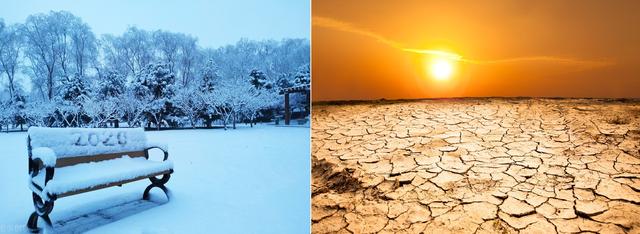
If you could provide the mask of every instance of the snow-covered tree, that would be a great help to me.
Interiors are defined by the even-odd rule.
[[[211,92],[215,89],[216,83],[220,82],[221,76],[218,68],[213,60],[208,60],[202,73],[202,78],[200,84],[200,91],[203,92]]]
[[[310,85],[311,81],[311,77],[309,64],[306,64],[299,67],[296,73],[294,82],[295,86],[299,86]],[[293,98],[294,105],[304,110],[307,114],[310,113],[310,96],[307,94],[300,94],[300,93]]]
[[[253,88],[245,91],[244,95],[245,103],[241,110],[245,118],[249,121],[252,127],[255,122],[256,118],[264,114],[263,110],[272,109],[279,104],[278,94],[269,90],[265,89],[260,90]]]
[[[89,91],[85,84],[84,79],[79,75],[77,74],[62,81],[61,90],[60,89],[61,94],[59,99],[55,99],[58,104],[58,108],[57,111],[64,123],[64,126],[81,126],[90,121],[89,117],[84,114],[84,106],[87,101],[90,100],[89,95]]]
[[[214,100],[216,94],[214,92],[221,81],[221,78],[219,70],[217,66],[213,60],[209,59],[205,65],[204,69],[202,71],[200,82],[198,86],[199,102],[201,102],[201,107],[198,111],[198,116],[204,120],[206,127],[211,127],[214,119],[219,116],[217,108],[222,108],[217,106]]]
[[[228,84],[224,84],[221,88],[214,91],[212,95],[207,96],[206,103],[209,105],[214,107],[215,114],[220,115],[222,120],[225,131],[230,120],[235,130],[236,127],[236,122],[238,118],[240,113],[239,111],[244,104],[245,100],[241,94],[245,93],[250,87],[244,86],[236,86]]]
[[[62,81],[61,90],[60,89],[62,99],[65,100],[70,101],[75,104],[81,104],[89,98],[89,91],[85,84],[84,78],[78,74],[76,74]]]
[[[21,89],[16,89],[16,91],[11,101],[10,111],[13,117],[14,124],[20,126],[21,130],[23,129],[23,125],[27,124],[27,118],[26,107],[27,109],[26,102],[26,96],[22,93]]]
[[[201,91],[191,86],[188,86],[178,91],[173,100],[175,104],[178,108],[181,114],[185,116],[189,124],[192,128],[196,127],[198,117],[202,112],[206,105],[204,101],[203,94]]]
[[[249,75],[250,78],[249,81],[252,86],[257,89],[262,89],[267,83],[267,76],[261,71],[257,69],[252,69]]]
[[[56,118],[56,103],[52,101],[38,100],[40,101],[35,101],[27,102],[24,111],[24,116],[27,121],[29,125],[36,126],[45,126],[49,127],[54,126],[62,126],[62,122],[58,122],[58,118]]]
[[[175,111],[171,101],[175,93],[174,86],[175,80],[175,76],[168,68],[168,64],[151,64],[141,71],[133,84],[134,90],[139,99],[143,101],[143,108],[146,112],[148,124],[154,123],[159,130],[162,123],[166,124],[166,120],[163,118]]]
[[[141,96],[137,95],[133,87],[129,87],[126,91],[124,95],[120,96],[120,108],[124,113],[124,118],[127,122],[130,127],[138,127],[143,126],[142,122],[145,116],[145,110],[143,107],[145,103],[150,101],[150,96]]]
[[[0,130],[1,132],[3,128],[6,128],[7,133],[9,130],[10,125],[14,122],[12,118],[12,114],[10,110],[11,106],[9,102],[0,100],[0,108],[4,110],[5,111],[0,111]]]
[[[175,67],[178,55],[179,39],[179,34],[160,30],[152,32],[152,42],[157,51],[160,60],[167,64],[167,66],[170,72],[175,72]]]
[[[55,89],[59,81],[65,78],[78,74],[80,77],[84,77],[88,64],[96,61],[97,51],[97,46],[95,37],[87,24],[83,23],[81,19],[68,12],[62,11],[52,11],[47,14],[38,14],[29,16],[20,31],[25,40],[25,55],[29,60],[29,64],[33,83],[37,86],[46,86],[46,99],[53,100],[55,93]]]
[[[298,68],[296,73],[294,77],[294,82],[296,86],[301,85],[309,85],[311,82],[310,68],[308,63],[303,65]]]
[[[23,129],[25,124],[27,124],[26,113],[26,97],[19,91],[13,94],[15,95],[10,99],[6,101],[0,101],[0,107],[4,111],[0,111],[0,125],[6,126],[8,131],[9,125],[20,126],[21,131]]]
[[[106,75],[97,81],[96,88],[98,92],[97,94],[100,98],[117,97],[125,93],[126,89],[126,78],[122,75],[116,71],[109,71]]]
[[[69,25],[69,35],[70,39],[68,44],[71,55],[70,57],[71,61],[70,62],[75,68],[68,74],[77,74],[81,77],[86,77],[86,73],[89,67],[97,63],[98,51],[97,39],[87,24],[83,22],[77,17],[70,17],[71,19]]]
[[[107,127],[107,123],[110,121],[115,121],[114,123],[117,127],[120,119],[123,115],[122,100],[118,97],[108,96],[100,99],[97,95],[86,101],[83,105],[83,110],[86,115],[90,118],[90,122],[93,127]]]
[[[96,39],[90,27],[79,18],[68,12],[54,11],[46,13],[30,15],[23,24],[7,26],[0,20],[0,77],[7,86],[0,89],[3,109],[12,112],[1,116],[10,116],[10,122],[15,125],[72,126],[104,126],[108,123],[125,121],[131,126],[195,126],[201,123],[208,127],[220,120],[225,126],[242,122],[254,122],[271,118],[277,111],[281,111],[281,97],[278,93],[281,89],[310,83],[309,70],[309,41],[305,39],[263,40],[259,41],[243,39],[234,44],[216,48],[199,48],[197,38],[181,33],[162,31],[149,31],[130,26],[122,35],[104,35],[100,40]],[[299,103],[308,106],[308,100],[297,94],[291,99],[295,107]],[[20,72],[27,76],[29,80],[19,80]],[[21,91],[26,86],[33,90]]]
[[[178,71],[182,80],[182,86],[185,87],[191,85],[195,78],[197,62],[201,57],[201,55],[197,45],[197,39],[193,37],[189,36],[182,36],[179,45],[178,67]]]
[[[153,51],[153,43],[149,32],[139,29],[136,27],[129,27],[122,36],[104,35],[102,41],[103,49],[105,60],[110,67],[112,69],[116,70],[125,76],[138,74],[152,62],[154,58]]]
[[[108,123],[113,123],[115,127],[119,127],[119,124],[126,113],[123,107],[128,104],[122,99],[126,91],[126,82],[125,77],[115,71],[110,71],[99,79],[94,83],[93,91],[83,105],[84,110],[91,120],[91,125],[101,127],[106,127]]]
[[[37,15],[30,15],[22,27],[21,32],[25,38],[25,56],[29,59],[30,69],[32,77],[32,81],[36,87],[47,87],[44,94],[48,101],[54,98],[55,73],[57,70],[57,60],[61,52],[61,48],[58,33],[60,27],[55,15],[35,14]]]
[[[294,86],[294,84],[289,77],[291,75],[287,74],[280,74],[280,75],[277,81],[276,82],[276,88],[281,90],[282,89],[289,88],[293,86]]]
[[[19,59],[19,55],[22,44],[22,39],[18,31],[18,27],[15,25],[9,26],[5,26],[3,22],[0,19],[0,73],[3,72],[5,73],[8,79],[7,87],[9,91],[9,97],[13,97],[15,93],[17,83],[16,78],[16,73],[21,62]]]

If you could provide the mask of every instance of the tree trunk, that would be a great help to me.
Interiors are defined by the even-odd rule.
[[[159,132],[160,128],[160,124],[161,114],[157,114],[156,121],[157,129]]]
[[[53,96],[53,69],[48,67],[48,72],[47,87],[48,91],[47,96],[48,94],[48,100],[52,100]]]
[[[12,100],[14,97],[14,76],[9,72],[11,71],[7,70],[6,73],[8,77],[9,85],[10,99]]]
[[[289,93],[285,93],[285,112],[285,125],[289,125],[290,124],[291,112],[289,98]]]

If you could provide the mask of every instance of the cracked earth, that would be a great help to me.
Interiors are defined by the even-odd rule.
[[[374,102],[313,105],[312,130],[312,233],[385,233],[396,232],[421,233],[640,233],[640,101],[620,101],[585,99],[453,99],[398,102]]]

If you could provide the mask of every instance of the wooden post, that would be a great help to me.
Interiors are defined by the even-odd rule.
[[[289,94],[287,91],[285,94],[285,125],[289,125],[290,123],[290,119],[291,115],[290,111]]]

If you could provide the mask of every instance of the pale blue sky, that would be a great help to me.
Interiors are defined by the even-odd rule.
[[[189,34],[199,39],[199,45],[206,47],[217,47],[237,42],[241,38],[255,39],[310,38],[310,1],[306,0],[246,0],[220,1],[192,0],[187,1],[155,0],[109,0],[82,0],[57,0],[53,1],[37,0],[9,0],[3,2],[0,8],[0,16],[8,24],[24,22],[28,15],[47,12],[54,10],[64,10],[82,18],[98,36],[105,33],[120,34],[129,26],[136,26],[143,29],[152,30],[160,29]]]

